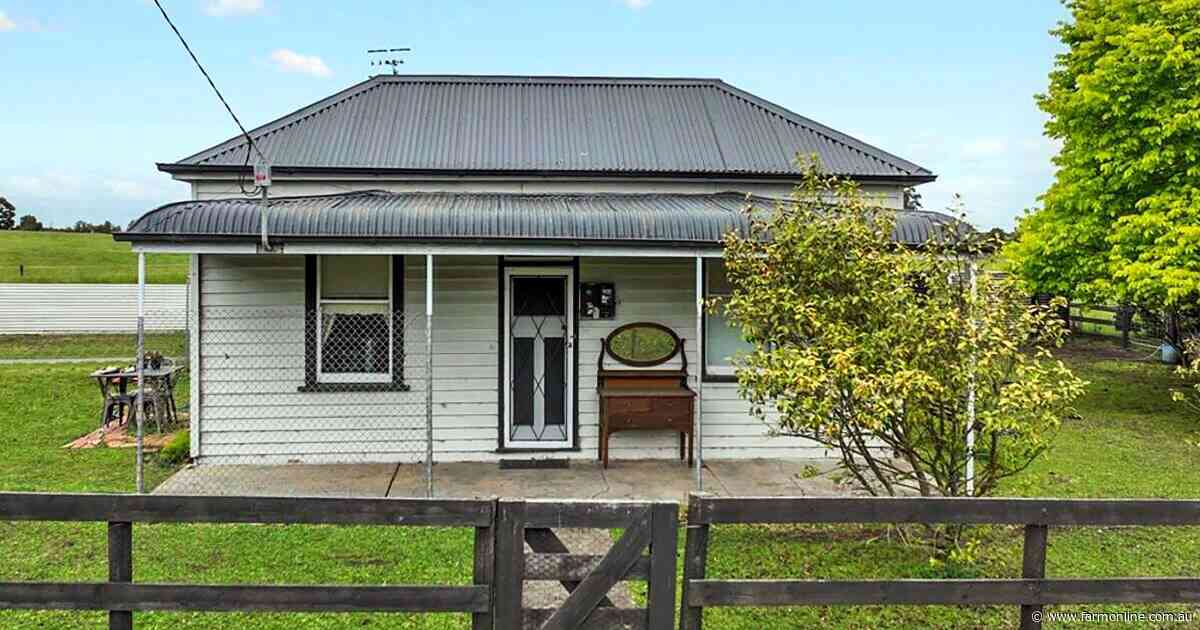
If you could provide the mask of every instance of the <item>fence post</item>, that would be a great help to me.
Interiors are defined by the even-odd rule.
[[[1038,525],[1032,524],[1025,527],[1022,577],[1026,579],[1043,579],[1045,575],[1045,562],[1046,558],[1048,529],[1046,525]],[[1020,630],[1040,630],[1042,626],[1042,619],[1043,607],[1039,605],[1021,605]],[[1041,591],[1040,587],[1037,592]]]
[[[688,500],[683,582],[680,609],[680,630],[701,630],[703,609],[699,607],[692,607],[689,603],[689,580],[706,579],[706,565],[709,531],[709,525],[701,521],[701,501],[703,494],[691,493]]]
[[[120,583],[127,583],[132,582],[132,524],[128,522],[109,522],[107,531],[108,535],[108,558],[109,582]],[[123,611],[111,610],[109,614],[109,630],[133,630],[132,611]]]
[[[651,513],[650,563],[647,598],[647,628],[674,628],[675,605],[678,511],[678,505],[673,502],[661,502],[653,504]]]
[[[475,530],[473,584],[478,585],[484,585],[488,587],[490,604],[488,612],[474,613],[472,617],[472,630],[491,630],[494,624],[492,611],[495,607],[496,597],[495,569],[496,537],[498,513],[498,501],[494,496],[491,501],[492,509],[490,526],[477,526]]]
[[[493,576],[495,581],[493,606],[494,626],[498,628],[523,628],[522,610],[523,606],[524,557],[525,501],[510,499],[499,499],[497,506],[495,524],[495,567]]]

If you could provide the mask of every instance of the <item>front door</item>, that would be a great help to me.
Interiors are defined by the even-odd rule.
[[[573,361],[574,327],[573,272],[570,268],[532,268],[514,267],[505,269],[505,369],[504,388],[505,404],[504,447],[559,449],[573,447],[574,439],[571,423],[574,385]]]

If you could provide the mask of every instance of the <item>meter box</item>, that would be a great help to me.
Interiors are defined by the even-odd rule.
[[[613,319],[616,314],[615,310],[616,302],[615,287],[613,283],[580,283],[580,309],[582,317],[590,319]]]

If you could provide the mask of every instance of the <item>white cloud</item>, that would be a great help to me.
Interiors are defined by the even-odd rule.
[[[2,11],[0,11],[0,32],[16,30],[17,24]]]
[[[81,177],[62,173],[44,173],[35,175],[18,174],[9,176],[0,180],[6,190],[15,195],[26,195],[31,197],[61,200],[75,198],[82,192],[84,182]]]
[[[277,49],[271,53],[270,57],[277,69],[287,72],[295,72],[308,74],[319,77],[326,77],[331,76],[333,72],[320,57],[303,55],[289,49]]]
[[[979,138],[966,144],[962,150],[964,157],[971,158],[989,158],[999,156],[1005,154],[1009,149],[1009,144],[1006,138],[992,137],[986,137],[984,138]]]
[[[121,200],[134,201],[157,201],[169,197],[173,190],[166,183],[157,178],[140,181],[123,178],[109,178],[102,181],[102,186],[111,196]]]
[[[651,0],[622,0],[625,5],[629,8],[635,10],[639,10],[644,8],[648,6],[651,2]]]
[[[264,0],[211,0],[204,10],[210,15],[217,16],[244,15],[260,12],[264,7]]]

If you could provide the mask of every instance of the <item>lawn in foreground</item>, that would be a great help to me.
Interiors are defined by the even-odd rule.
[[[468,529],[430,528],[239,525],[136,525],[134,535],[135,580],[192,583],[336,584],[471,583],[472,534]],[[65,450],[61,445],[97,427],[100,399],[93,383],[84,377],[92,364],[0,365],[0,428],[0,491],[129,492],[134,489],[134,452],[130,449]],[[100,581],[106,578],[106,537],[104,524],[0,522],[0,581]],[[451,628],[470,626],[466,615],[301,615],[261,614],[138,613],[136,623],[139,628],[202,628],[225,627],[277,629],[344,627]],[[104,613],[37,611],[0,611],[1,628],[104,628]],[[172,471],[156,465],[146,466],[147,486],[159,484]],[[181,403],[186,403],[186,382],[180,389]]]
[[[136,580],[226,583],[469,583],[471,573],[471,536],[469,530],[228,525],[154,525],[135,528]],[[1018,496],[1194,498],[1200,485],[1200,450],[1188,445],[1200,427],[1166,396],[1175,379],[1164,366],[1113,359],[1114,344],[1085,341],[1062,355],[1092,384],[1078,406],[1081,417],[1065,424],[1051,453],[1005,489]],[[709,566],[713,578],[780,578],[1017,577],[1020,569],[1020,530],[1000,527],[976,530],[981,546],[976,564],[934,569],[925,550],[900,545],[885,527],[714,527]],[[0,366],[0,427],[0,490],[132,491],[132,452],[121,448],[66,452],[58,446],[95,426],[99,400],[93,384],[80,377],[91,365]],[[1195,528],[1079,528],[1051,530],[1048,569],[1049,576],[1195,575],[1200,554],[1200,531]],[[983,628],[1015,626],[1016,607],[978,608],[926,607],[827,607],[787,609],[711,609],[705,614],[708,628]],[[103,524],[0,524],[0,580],[103,580],[106,563]],[[448,628],[468,626],[466,616],[137,614],[139,628],[328,628],[377,627]],[[103,627],[102,613],[0,612],[0,628]],[[171,472],[151,465],[147,477],[152,486]]]
[[[1061,355],[1090,385],[1077,406],[1080,418],[1065,422],[1051,452],[1005,486],[1003,494],[1034,497],[1095,498],[1129,497],[1195,499],[1200,493],[1200,450],[1188,443],[1196,441],[1200,424],[1169,398],[1169,390],[1178,383],[1168,367],[1116,358],[1120,354],[1112,342],[1080,339]],[[714,526],[710,541],[709,576],[715,578],[843,579],[1020,577],[1022,530],[1008,527],[976,528],[973,535],[980,540],[978,561],[970,565],[936,568],[930,565],[931,552],[899,544],[888,528],[869,526]],[[1200,572],[1200,528],[1051,528],[1046,575],[1053,577],[1188,576]],[[887,628],[975,628],[1016,627],[1016,607],[815,607],[809,608],[710,609],[705,613],[706,627],[757,630],[770,627]],[[1193,610],[1182,606],[1123,606],[1063,606],[1057,610]],[[1200,627],[1200,619],[1191,624],[1171,624],[1172,628]]]
[[[32,232],[5,230],[0,232],[0,283],[95,283],[104,284],[137,282],[137,258],[128,243],[114,241],[111,235],[57,232]],[[147,283],[186,283],[189,261],[188,255],[174,254],[147,254]]]

